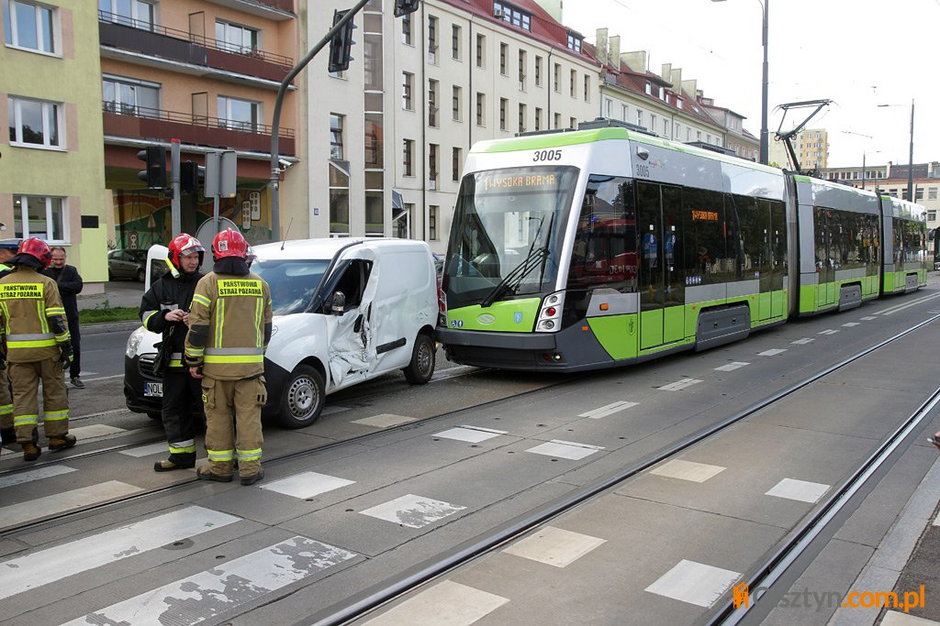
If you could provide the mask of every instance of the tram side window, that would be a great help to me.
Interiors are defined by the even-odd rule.
[[[831,241],[831,210],[816,206],[814,207],[815,259],[816,270],[820,275],[820,282],[828,282],[834,279],[828,275],[830,272],[834,272],[833,260],[830,253]]]
[[[596,287],[612,288],[623,293],[635,292],[637,288],[636,222],[633,185],[629,179],[595,175],[590,178],[583,201],[569,269],[567,286],[569,290],[589,289]]]
[[[683,220],[685,267],[688,285],[724,282],[734,275],[734,246],[728,246],[726,240],[728,232],[723,204],[722,195],[718,192],[683,187]]]
[[[745,278],[759,278],[770,271],[771,267],[770,232],[770,221],[769,207],[763,203],[758,204],[758,199],[753,197],[737,195],[728,196],[733,204],[739,220],[742,245],[742,267]]]
[[[786,274],[788,268],[787,261],[787,235],[786,212],[785,205],[782,201],[776,200],[761,200],[760,202],[765,203],[769,206],[771,215],[771,227],[772,267],[774,271],[782,276]],[[782,279],[779,287],[782,287]]]

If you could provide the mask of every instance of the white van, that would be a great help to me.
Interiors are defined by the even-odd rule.
[[[434,374],[436,348],[433,336],[438,314],[438,289],[432,254],[425,242],[397,239],[346,238],[286,241],[253,247],[256,258],[251,269],[270,284],[274,309],[273,334],[265,355],[265,376],[269,395],[264,414],[274,416],[284,428],[299,428],[312,424],[323,410],[325,395],[400,368],[410,384],[425,384]],[[159,336],[140,328],[129,337],[125,375],[125,393],[130,409],[151,413],[158,411],[156,377],[146,375]]]

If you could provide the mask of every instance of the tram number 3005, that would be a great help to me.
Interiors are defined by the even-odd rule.
[[[533,162],[558,161],[562,159],[562,150],[540,150],[534,152],[533,158]]]

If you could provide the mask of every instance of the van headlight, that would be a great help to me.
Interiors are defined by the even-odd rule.
[[[142,326],[134,330],[130,335],[127,341],[125,354],[129,358],[134,358],[137,354],[138,348],[148,330]]]

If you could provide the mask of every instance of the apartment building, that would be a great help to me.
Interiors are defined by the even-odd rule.
[[[237,151],[237,194],[219,200],[219,214],[238,225],[251,243],[272,240],[271,192],[269,187],[272,120],[278,87],[295,62],[299,32],[293,0],[98,0],[96,27],[82,32],[98,35],[96,55],[100,55],[100,72],[85,77],[84,93],[97,100],[99,140],[103,137],[106,205],[113,208],[116,238],[109,245],[120,248],[144,248],[172,237],[171,198],[162,191],[146,189],[136,173],[144,167],[136,153],[148,145],[162,145],[169,148],[178,140],[182,160],[204,165],[206,153],[226,149]],[[293,163],[298,152],[295,129],[298,123],[295,88],[290,88],[284,100],[279,130],[279,153]],[[201,192],[180,194],[182,230],[192,233],[214,213],[214,198],[205,198]],[[87,81],[100,82],[100,89],[87,89]]]
[[[798,133],[791,139],[793,147],[799,161],[799,166],[802,171],[823,170],[828,167],[829,140],[827,131],[823,129],[804,129]],[[795,169],[797,165],[791,163],[784,141],[776,141],[772,134],[769,144],[769,163],[786,169]]]
[[[97,46],[87,44],[87,38],[97,39],[97,10],[93,4],[83,0],[63,0],[53,3],[28,0],[2,0],[2,25],[5,45],[0,48],[0,117],[9,121],[9,131],[0,144],[0,238],[36,236],[67,249],[69,263],[77,266],[86,282],[85,293],[101,292],[108,273],[105,252],[113,222],[104,192],[105,180],[99,91],[86,86],[99,80],[100,73]]]
[[[436,251],[444,251],[466,153],[475,141],[512,136],[519,132],[574,127],[580,121],[597,117],[599,65],[582,46],[583,37],[559,24],[532,0],[518,0],[512,3],[490,0],[426,0],[418,11],[403,18],[394,18],[390,4],[374,0],[356,18],[354,60],[347,72],[329,75],[325,55],[317,56],[309,67],[310,94],[307,117],[311,159],[305,165],[309,170],[309,218],[311,236],[398,236],[428,240]],[[343,2],[327,0],[309,8],[307,39],[319,39],[332,19],[332,10],[346,8]]]

